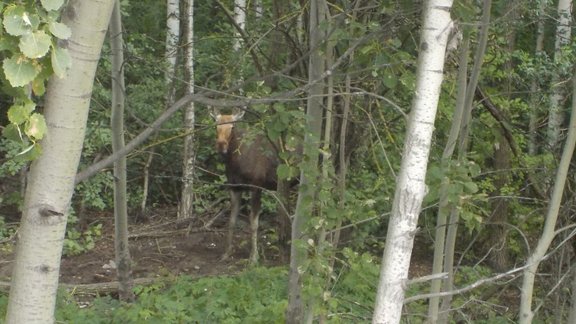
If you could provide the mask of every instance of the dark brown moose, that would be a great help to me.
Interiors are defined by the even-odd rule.
[[[244,110],[228,115],[224,115],[217,113],[213,114],[217,124],[217,150],[222,157],[225,164],[226,173],[231,199],[231,210],[227,240],[227,247],[222,259],[226,259],[233,253],[233,232],[241,205],[241,192],[248,189],[251,193],[250,204],[251,247],[249,261],[253,264],[258,262],[258,248],[257,244],[259,215],[261,208],[261,195],[263,189],[276,190],[277,184],[276,170],[279,163],[278,157],[272,145],[268,139],[262,136],[244,136],[245,132],[235,125],[245,115]]]

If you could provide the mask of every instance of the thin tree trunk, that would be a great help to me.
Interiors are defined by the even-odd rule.
[[[114,0],[107,1],[71,1],[62,14],[62,22],[71,28],[72,36],[66,43],[70,52],[73,67],[62,79],[54,76],[49,81],[44,111],[47,127],[47,133],[41,143],[43,152],[39,158],[32,163],[24,204],[14,267],[6,320],[10,324],[53,323],[60,263],[67,218],[74,186],[74,181],[81,153],[90,101],[93,81],[102,46],[112,10]]]
[[[548,121],[548,145],[552,152],[557,152],[559,148],[561,128],[564,121],[565,111],[562,106],[562,101],[565,95],[565,88],[562,81],[562,77],[561,73],[555,73],[555,77],[552,79],[551,84],[552,93],[550,97],[550,109]],[[559,0],[558,5],[558,21],[556,33],[554,60],[557,63],[561,63],[563,56],[563,47],[570,43],[571,35],[571,24],[572,18],[571,14],[572,6],[572,0]]]
[[[576,323],[576,267],[572,266],[572,276],[571,293],[572,291],[571,298],[571,304],[569,312],[569,319],[567,323]]]
[[[184,141],[183,166],[183,179],[182,194],[178,216],[180,219],[184,219],[193,217],[194,183],[195,174],[194,169],[196,156],[194,131],[195,125],[195,106],[192,101],[185,110],[184,127],[187,134]],[[194,0],[186,0],[186,27],[185,31],[186,35],[186,39],[184,63],[187,73],[187,79],[188,83],[187,90],[190,93],[194,93],[194,66],[193,61],[194,55],[194,27],[193,22],[194,4]]]
[[[531,97],[530,99],[531,105],[529,127],[529,142],[528,153],[532,156],[536,155],[538,151],[538,123],[539,111],[537,108],[542,100],[541,98],[539,80],[535,77],[531,84]],[[539,1],[538,13],[537,32],[535,51],[535,55],[538,56],[543,53],[544,45],[545,10],[547,1]]]
[[[310,56],[308,78],[310,85],[307,102],[307,121],[304,142],[304,154],[305,158],[302,167],[300,178],[300,185],[292,227],[291,258],[289,268],[289,296],[286,320],[290,324],[300,324],[310,320],[312,311],[302,298],[302,278],[299,270],[306,260],[307,253],[301,242],[306,241],[305,227],[312,215],[317,184],[319,139],[322,131],[322,96],[324,89],[324,84],[319,80],[323,72],[324,62],[319,46],[321,39],[320,23],[325,18],[320,16],[318,7],[324,4],[319,0],[310,2],[309,22]]]
[[[450,17],[451,0],[430,0],[425,5],[417,70],[417,82],[412,111],[409,120],[401,167],[397,183],[382,262],[374,315],[372,319],[373,323],[400,323],[406,282],[418,218],[426,189],[425,178],[434,124],[443,76],[444,61],[448,37],[452,27],[452,21]]]
[[[556,175],[553,188],[552,195],[550,200],[542,234],[535,249],[526,262],[528,266],[523,272],[523,281],[521,291],[521,300],[519,312],[519,323],[524,324],[531,323],[534,315],[532,308],[532,300],[534,289],[534,282],[538,267],[555,236],[555,229],[567,177],[576,142],[576,74],[573,77],[573,95],[571,117],[568,131],[568,135]]]
[[[180,0],[167,0],[167,10],[166,15],[167,31],[166,38],[165,55],[167,66],[165,73],[166,94],[164,99],[166,109],[174,104],[176,92],[175,75],[177,63],[178,49],[178,45],[180,37]],[[150,172],[151,166],[154,160],[155,153],[155,147],[152,147],[148,153],[148,157],[144,165],[143,172],[143,194],[141,204],[141,212],[143,216],[145,215],[148,198],[150,183]],[[156,137],[156,132],[153,137]]]
[[[468,69],[469,43],[469,33],[466,34],[460,49],[458,79],[457,85],[458,89],[456,104],[449,135],[442,157],[442,167],[447,167],[452,158],[460,132],[462,121],[465,114],[465,102],[467,85]],[[441,273],[444,269],[446,253],[446,244],[445,239],[448,214],[452,208],[448,203],[448,194],[449,184],[443,182],[440,189],[440,195],[438,212],[435,236],[434,257],[433,261],[432,274],[436,274]],[[432,297],[429,302],[428,311],[428,322],[435,323],[439,321],[439,297]],[[440,292],[442,281],[438,279],[431,282],[431,294],[436,294]]]
[[[134,301],[133,285],[128,237],[127,186],[126,156],[124,156],[114,163],[114,204],[115,226],[115,253],[119,286],[119,294],[120,300],[127,301]],[[124,64],[122,26],[119,0],[116,0],[109,27],[110,35],[112,75],[112,110],[111,117],[112,139],[112,146],[113,152],[116,152],[125,146],[124,135],[124,104],[125,98],[124,94],[125,88],[123,65]]]

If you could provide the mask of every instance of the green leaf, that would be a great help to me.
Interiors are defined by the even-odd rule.
[[[14,142],[18,142],[22,141],[21,133],[17,125],[12,123],[5,126],[2,133],[4,137]]]
[[[32,33],[27,34],[22,36],[20,40],[19,47],[23,54],[30,58],[40,58],[46,55],[49,49],[51,44],[51,40],[50,36],[46,34],[43,30],[39,30]]]
[[[5,29],[8,34],[15,36],[21,36],[26,34],[30,32],[38,27],[40,23],[40,18],[36,15],[32,15],[25,11],[23,7],[20,7],[15,5],[7,8],[4,13],[4,19],[3,24]]]
[[[32,103],[27,103],[29,104],[21,105],[14,105],[9,108],[8,113],[8,118],[10,122],[14,124],[19,125],[25,122],[29,119],[31,113],[34,109],[36,104]]]
[[[53,70],[56,75],[61,78],[65,77],[67,70],[72,66],[71,58],[67,49],[58,47],[55,47],[51,54],[51,61]]]
[[[387,88],[391,89],[395,89],[398,81],[396,75],[390,71],[386,71],[389,73],[385,73],[383,76],[383,83]]]
[[[35,143],[28,147],[17,155],[16,154],[15,160],[20,161],[30,161],[34,160],[40,156],[42,152],[41,146],[37,143]]]
[[[47,128],[44,116],[38,113],[33,113],[30,117],[26,125],[25,133],[31,138],[35,140],[41,140],[46,133]]]
[[[45,91],[45,80],[41,78],[35,78],[32,83],[32,90],[35,96],[40,96],[44,95]]]
[[[282,179],[286,179],[290,177],[290,166],[285,164],[280,164],[277,169],[277,174],[278,178]]]
[[[39,70],[35,68],[31,61],[26,59],[22,57],[15,56],[13,57],[4,59],[3,64],[3,68],[6,78],[10,83],[14,87],[20,87],[32,82],[39,72]]]
[[[467,193],[471,193],[472,194],[478,192],[479,189],[476,183],[472,182],[464,182],[463,185],[466,190]]]
[[[56,22],[51,22],[47,25],[49,26],[49,31],[55,36],[60,39],[68,39],[71,35],[71,31],[69,27],[62,23]]]
[[[42,0],[40,1],[43,7],[48,11],[57,10],[61,8],[64,2],[64,0]]]

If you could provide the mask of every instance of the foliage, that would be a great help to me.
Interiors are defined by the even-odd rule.
[[[281,323],[286,305],[285,295],[286,295],[285,281],[287,274],[286,270],[282,268],[254,268],[235,276],[226,276],[211,278],[194,279],[189,277],[178,277],[169,286],[159,285],[136,288],[137,302],[131,305],[122,304],[108,297],[97,299],[89,309],[79,310],[70,295],[60,299],[57,310],[57,319],[61,321],[79,323],[104,323],[119,322],[136,323],[141,322],[156,323]]]
[[[93,249],[95,246],[96,241],[102,234],[102,224],[90,224],[87,229],[81,232],[74,226],[78,222],[78,218],[72,212],[68,218],[67,229],[63,247],[63,255],[76,255],[81,254]]]
[[[36,104],[32,99],[32,95],[41,96],[45,93],[45,83],[52,74],[62,78],[70,66],[70,59],[67,49],[59,46],[58,41],[66,41],[71,35],[70,29],[58,21],[64,0],[44,0],[39,3],[35,2],[14,3],[0,5],[0,9],[3,13],[2,27],[4,32],[0,41],[0,55],[3,59],[2,69],[5,79],[3,91],[14,98],[14,102],[8,110],[8,118],[9,124],[3,129],[3,135],[16,143],[20,143],[21,149],[20,155],[27,155],[26,159],[34,159],[41,151],[37,143],[44,135],[46,131],[46,125],[43,116],[36,111]]]

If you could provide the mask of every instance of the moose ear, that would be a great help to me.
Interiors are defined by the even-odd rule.
[[[217,121],[221,115],[218,109],[210,106],[208,106],[208,107],[210,111],[210,115],[213,119]]]
[[[246,106],[245,106],[240,109],[237,109],[237,113],[236,111],[233,115],[234,122],[235,121],[241,120],[244,115],[247,108]]]

